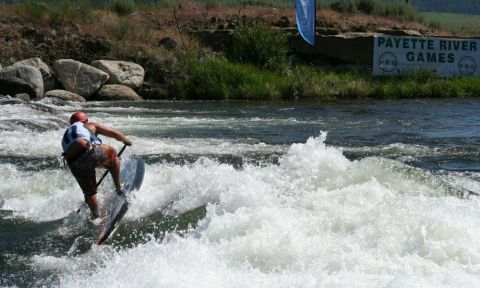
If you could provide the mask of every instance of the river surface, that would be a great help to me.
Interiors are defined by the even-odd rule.
[[[132,103],[42,104],[0,104],[0,287],[250,287],[480,287],[480,199],[471,192],[480,192],[480,101],[468,99],[442,100],[339,102],[327,104],[169,101]],[[115,234],[102,246],[93,246],[99,223],[90,220],[87,209],[82,205],[82,193],[69,171],[62,168],[60,142],[70,114],[77,110],[88,111],[91,121],[103,123],[121,130],[133,140],[134,145],[126,149],[125,157],[140,157],[146,161],[146,173],[142,188],[130,197],[131,207]],[[100,197],[113,185],[108,177],[99,192]],[[103,136],[103,141],[121,149],[122,144]]]

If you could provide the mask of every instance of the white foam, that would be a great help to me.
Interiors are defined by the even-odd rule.
[[[95,287],[112,285],[116,287],[336,287],[404,287],[409,284],[415,287],[476,287],[480,282],[480,270],[479,245],[477,240],[479,220],[478,203],[475,208],[458,199],[448,199],[449,206],[444,207],[443,199],[437,199],[432,202],[427,198],[407,198],[405,203],[401,201],[392,201],[379,206],[366,215],[357,215],[369,218],[354,229],[338,230],[330,222],[343,220],[295,207],[247,208],[238,209],[233,213],[217,213],[210,209],[207,216],[211,221],[200,237],[172,238],[167,241],[152,240],[134,248],[106,255],[101,254],[81,256],[77,263],[87,263],[90,258],[98,263],[98,255],[102,255],[100,265],[84,273],[68,268],[61,280],[61,287]],[[459,226],[455,223],[464,217],[475,219]],[[52,266],[51,262],[41,265]]]
[[[254,143],[245,143],[224,139],[215,139],[209,138],[205,139],[201,138],[167,138],[159,139],[147,138],[131,137],[132,141],[134,141],[134,145],[128,149],[134,154],[139,155],[173,154],[206,155],[204,154],[215,155],[226,155],[231,154],[236,155],[240,155],[251,152],[264,153],[275,153],[284,152],[287,147],[280,145],[269,145],[262,142]]]
[[[182,238],[173,234],[162,240],[152,239],[143,244],[117,252],[98,249],[72,259],[78,269],[63,268],[60,286],[65,287],[264,287],[476,287],[480,285],[480,210],[480,199],[465,200],[448,196],[443,188],[430,181],[429,176],[398,162],[379,158],[369,158],[353,162],[346,159],[339,149],[325,146],[323,136],[307,140],[305,144],[294,144],[278,165],[264,167],[248,166],[241,170],[204,158],[187,165],[157,164],[148,166],[144,187],[138,192],[127,215],[129,219],[142,217],[158,211],[180,214],[199,206],[206,205],[206,217],[200,221],[198,227]],[[39,269],[52,267],[52,258],[35,262]],[[97,264],[92,266],[84,266],[90,261]]]
[[[0,164],[0,173],[1,179],[9,179],[0,183],[0,197],[1,209],[13,211],[13,217],[20,217],[36,221],[45,221],[63,218],[76,209],[83,198],[82,193],[75,180],[67,170],[51,170],[24,172],[18,170],[14,165],[8,164]]]
[[[285,151],[285,146],[269,145],[261,142],[257,143],[250,143],[234,142],[229,140],[221,139],[183,138],[173,138],[154,139],[132,136],[130,138],[133,142],[133,146],[128,148],[128,153],[136,155],[169,154],[181,154],[200,155],[204,154],[219,155],[227,155],[229,154],[240,155],[251,152],[276,153]],[[62,138],[64,131],[49,131],[37,133],[33,132],[8,131],[0,133],[0,155],[10,156],[53,157],[59,157],[62,152],[60,142]],[[119,149],[124,144],[107,137],[102,137],[103,142]]]
[[[396,156],[404,156],[402,157],[411,156],[419,157],[424,156],[433,156],[442,155],[446,150],[437,147],[433,148],[423,145],[412,144],[396,143],[381,145],[375,146],[353,147],[345,147],[344,150],[353,152],[362,153],[372,153],[384,155],[385,154]]]
[[[249,139],[242,141],[218,138],[166,138],[142,136],[149,134],[153,126],[155,131],[161,135],[173,129],[205,129],[214,126],[221,129],[243,129],[249,127],[276,125],[298,125],[297,120],[293,119],[253,118],[247,118],[240,121],[236,118],[181,117],[154,117],[134,116],[123,113],[120,118],[104,112],[111,111],[123,112],[129,111],[135,115],[147,108],[130,109],[132,108],[111,107],[112,111],[99,106],[99,112],[90,113],[90,120],[94,122],[107,123],[111,126],[123,132],[133,140],[134,145],[128,149],[132,153],[138,155],[145,155],[170,153],[175,154],[215,154],[222,155],[229,154],[240,155],[251,152],[270,153],[285,152],[286,146],[280,145],[272,145]],[[65,129],[56,129],[40,132],[17,124],[12,130],[5,127],[4,131],[0,131],[0,155],[10,156],[57,157],[62,153],[60,143],[64,133]],[[61,116],[54,116],[32,109],[25,105],[1,105],[0,110],[0,120],[12,121],[16,119],[24,119],[24,115],[30,115],[37,125],[58,127],[58,117],[65,122],[68,118],[70,113],[80,107],[74,106],[59,106],[55,108],[62,112]],[[110,144],[116,147],[121,147],[122,143],[106,137],[102,137],[105,143]],[[307,123],[318,123],[318,121],[303,121]]]
[[[93,248],[84,255],[59,257],[43,254],[30,258],[34,269],[54,271],[60,274],[60,287],[362,287],[480,287],[480,203],[478,199],[464,200],[449,196],[447,189],[435,182],[431,175],[398,162],[375,157],[349,162],[340,149],[324,145],[326,134],[317,137],[308,139],[306,143],[292,145],[277,165],[259,166],[247,165],[241,169],[203,157],[191,164],[158,163],[147,166],[143,187],[132,200],[125,220],[139,219],[157,212],[179,215],[200,206],[206,206],[206,217],[183,238],[173,234],[164,240],[152,239],[143,244],[117,251],[107,246]],[[45,221],[64,218],[82,202],[82,193],[68,170],[21,171],[14,164],[0,164],[0,179],[9,179],[0,183],[0,208],[12,211],[14,217]],[[284,152],[286,147],[256,143],[240,143],[223,139],[152,139],[138,136],[133,138],[135,145],[129,148],[130,153],[139,155],[164,153],[195,154],[240,154],[248,152]],[[238,125],[238,119],[194,118],[118,118],[105,113],[91,113],[101,122],[107,122],[121,130],[139,131],[153,125],[160,131],[181,127],[243,127],[292,123],[293,119],[249,119]],[[15,131],[0,131],[0,150],[2,155],[26,157],[53,157],[59,154],[62,130],[35,132],[20,127]],[[20,115],[38,115],[41,122],[53,120],[21,105],[2,105],[2,120],[11,120]],[[422,147],[400,147],[395,145],[386,149],[412,150],[408,155],[421,155],[431,153]],[[68,115],[75,107],[56,107]],[[121,109],[111,109],[116,112],[126,112]],[[461,176],[455,183],[462,183]]]
[[[61,152],[62,152],[60,143],[63,136],[63,131],[49,131],[43,132],[21,131],[6,131],[1,133],[0,134],[0,155],[17,156],[44,157],[51,157],[60,156]]]

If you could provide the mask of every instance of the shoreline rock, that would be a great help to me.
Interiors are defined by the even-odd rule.
[[[44,87],[42,75],[39,69],[28,65],[20,64],[12,65],[7,67],[0,70],[0,78],[5,79],[18,78],[23,80],[31,85],[33,89],[34,95],[31,94],[31,91],[23,91],[15,93],[16,94],[21,93],[25,93],[29,94],[32,99],[42,99],[44,92]],[[4,90],[0,90],[0,93],[5,93]]]
[[[0,78],[0,94],[7,95],[15,95],[23,93],[25,93],[29,95],[30,99],[34,99],[36,96],[35,88],[33,85],[26,81],[20,78],[16,77],[12,77],[10,78],[4,79]]]
[[[47,98],[47,97],[61,99],[61,100],[77,102],[86,102],[85,98],[77,94],[64,90],[57,89],[55,90],[51,90],[46,93],[45,93],[44,97]]]
[[[109,75],[106,73],[92,66],[70,59],[61,59],[54,62],[54,69],[57,74],[60,81],[65,89],[70,92],[77,94],[87,99],[100,89],[109,79]]]
[[[119,100],[128,101],[141,101],[142,99],[134,90],[127,86],[116,84],[109,84],[103,86],[94,96],[91,100],[104,101],[115,101]]]
[[[120,100],[135,101],[144,100],[132,88],[140,91],[144,84],[144,76],[145,72],[142,66],[133,62],[102,60],[92,61],[93,65],[100,67],[108,73],[94,67],[72,59],[61,59],[54,62],[54,70],[58,76],[59,82],[50,67],[37,57],[18,61],[12,65],[0,70],[0,94],[10,95],[23,100],[38,100],[45,97],[55,99],[55,101],[87,102],[86,97],[95,100]],[[61,83],[64,89],[52,89],[44,92],[44,82],[48,83],[48,89],[57,87]],[[120,82],[126,84],[112,84],[104,85],[111,82]]]
[[[36,58],[31,58],[19,61],[13,64],[12,66],[19,65],[24,65],[31,66],[38,69],[41,72],[44,86],[44,92],[51,91],[49,90],[54,90],[58,85],[59,84],[57,80],[55,75],[50,67],[39,58],[35,57]]]
[[[124,61],[104,60],[96,60],[91,63],[91,67],[92,66],[108,74],[109,78],[106,84],[118,84],[127,86],[135,90],[139,89],[142,85],[144,81],[145,72],[142,66],[138,64],[131,62]]]

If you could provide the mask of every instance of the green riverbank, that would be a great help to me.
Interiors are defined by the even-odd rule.
[[[223,58],[215,58],[198,62],[185,69],[184,76],[175,78],[168,86],[168,96],[180,99],[238,99],[261,100],[289,100],[310,99],[314,100],[329,99],[397,99],[422,98],[480,97],[480,78],[476,77],[443,79],[427,71],[420,72],[400,77],[372,77],[369,71],[352,69],[341,71],[330,71],[322,68],[306,66],[298,66],[281,71],[270,71],[247,64],[232,63]]]

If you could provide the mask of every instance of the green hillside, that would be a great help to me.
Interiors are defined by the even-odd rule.
[[[450,13],[471,14],[476,14],[480,15],[480,0],[410,0],[411,4],[416,7],[419,11],[426,12],[446,12]]]
[[[421,12],[425,23],[428,23],[432,26],[437,26],[442,28],[453,32],[459,35],[472,36],[480,36],[480,15],[457,14],[453,13],[431,12]]]

